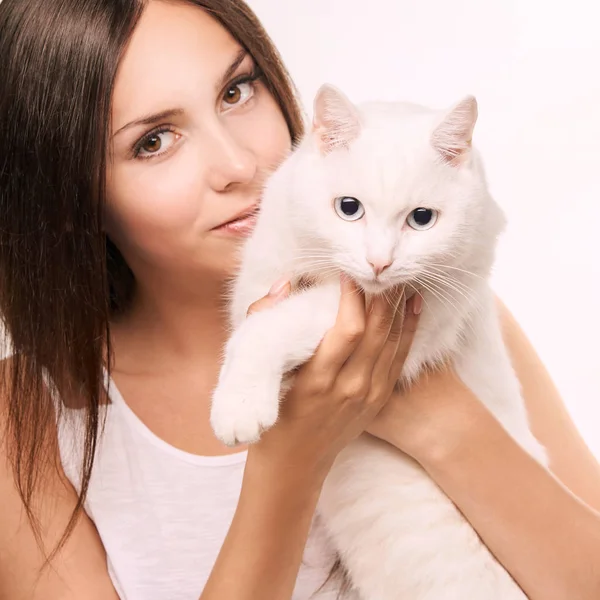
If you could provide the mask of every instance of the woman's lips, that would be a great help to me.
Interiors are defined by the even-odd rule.
[[[214,231],[236,235],[246,235],[250,234],[256,225],[257,217],[256,211],[238,219],[229,222],[215,228]]]

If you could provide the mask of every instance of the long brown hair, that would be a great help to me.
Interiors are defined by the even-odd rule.
[[[63,395],[75,392],[83,404],[86,420],[79,500],[63,536],[48,560],[62,547],[75,526],[88,489],[101,422],[100,404],[103,400],[103,367],[110,371],[111,355],[109,321],[115,312],[126,308],[136,282],[124,259],[103,231],[107,147],[109,138],[111,99],[118,63],[145,6],[146,0],[1,0],[0,5],[0,199],[0,314],[13,345],[13,356],[0,372],[0,390],[6,399],[6,442],[18,490],[39,543],[43,547],[39,524],[32,508],[32,499],[56,436],[52,434],[56,407],[45,383],[47,373]],[[250,53],[264,75],[264,82],[283,111],[294,143],[303,134],[303,120],[295,89],[278,53],[256,16],[242,0],[182,0],[208,11]]]

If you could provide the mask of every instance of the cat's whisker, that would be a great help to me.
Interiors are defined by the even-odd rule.
[[[329,260],[316,257],[310,258],[308,257],[290,264],[290,268],[300,273],[304,274],[311,268],[316,266],[321,267],[326,266],[339,271],[340,269],[334,264]]]
[[[431,263],[425,262],[427,263],[421,263],[424,268],[423,270],[429,277],[433,278],[460,293],[479,311],[483,308],[478,299],[476,291],[471,287],[456,277],[446,272],[444,268],[439,268],[435,265],[431,267]],[[465,270],[463,269],[455,269],[461,272],[478,277],[483,280],[483,277]]]
[[[293,260],[294,261],[304,260],[308,259],[315,258],[323,260],[328,260],[329,258],[329,262],[332,262],[330,258],[326,255],[322,254],[310,253],[311,254],[306,253],[306,254],[297,255]]]
[[[333,264],[330,258],[326,257],[327,256],[313,255],[305,255],[301,256],[298,256],[294,258],[293,263],[313,260],[317,260],[322,262],[326,262],[329,264]]]
[[[340,270],[337,266],[332,264],[331,261],[320,259],[305,259],[302,266],[305,267],[301,270],[307,270],[315,266],[326,266],[330,268]]]
[[[458,306],[451,300],[449,300],[447,296],[441,291],[439,286],[430,280],[429,279],[428,284],[438,290],[441,295],[449,302],[456,311],[459,316],[461,312]],[[474,329],[470,319],[467,319],[465,322],[467,326],[475,336],[476,333]],[[421,279],[421,283],[425,283],[422,281]],[[431,289],[429,290],[433,293]],[[437,297],[440,298],[440,296]]]
[[[436,322],[436,326],[440,327],[439,326],[439,319],[438,317],[435,313],[435,311],[429,311],[429,314],[432,315]],[[422,298],[426,308],[430,310],[430,305],[426,298],[422,294],[421,296]],[[422,283],[418,280],[415,280],[416,283]]]
[[[480,279],[486,281],[484,277],[474,272],[457,267],[446,265],[426,262],[421,264],[430,267],[436,267],[442,270],[447,269],[455,270],[463,273]]]
[[[387,289],[384,289],[381,293],[380,295],[383,296],[384,299],[388,305],[392,306],[393,304],[393,298],[391,294],[391,291]]]
[[[432,276],[434,275],[428,273],[428,276],[433,278],[462,295],[465,299],[474,308],[477,313],[482,314],[484,308],[481,303],[478,294],[472,289],[458,281],[452,278]],[[462,284],[462,290],[460,287],[456,288],[456,284]]]
[[[457,288],[469,293],[473,291],[471,287],[467,285],[463,282],[456,278],[441,272],[432,271],[426,268],[421,271],[422,272],[443,282],[456,286]]]
[[[415,281],[422,287],[428,291],[444,304],[448,305],[446,298],[439,293],[432,285],[430,282],[421,278],[417,278]],[[425,296],[423,299],[425,300]]]
[[[432,289],[429,290],[435,289],[439,298],[443,297],[448,305],[451,305],[455,311],[459,314],[461,313],[460,307],[455,302],[456,298],[446,289],[440,284],[435,282],[430,279],[426,280],[421,279],[421,283],[425,283],[426,281]]]
[[[297,252],[296,256],[304,256],[308,254],[312,255],[325,256],[331,257],[331,252],[329,252],[324,250],[316,249],[298,249]]]
[[[438,275],[452,279],[454,281],[459,282],[465,287],[471,289],[471,287],[458,278],[459,276],[452,273],[449,273],[444,269],[428,263],[421,263],[420,267],[428,270],[437,274]]]
[[[339,275],[339,270],[336,268],[328,266],[324,267],[318,267],[311,269],[310,274],[316,276],[323,276],[323,277]]]
[[[477,299],[472,289],[461,282],[448,277],[444,277],[440,274],[428,272],[427,270],[423,270],[424,274],[428,277],[438,282],[442,285],[444,285],[460,294],[468,303],[477,304]]]
[[[437,299],[444,305],[446,303],[444,299],[440,297],[438,293],[433,289],[425,282],[420,279],[415,279],[419,284],[428,291]],[[429,314],[433,315],[436,322],[436,328],[439,328],[440,326],[439,314],[435,310],[431,310]],[[429,304],[425,296],[423,296],[423,300],[427,308],[429,308]]]
[[[461,313],[460,312],[459,306],[454,302],[455,298],[453,298],[451,294],[449,295],[447,294],[445,289],[438,284],[430,280],[426,280],[430,287],[438,291],[438,298],[444,298],[448,306],[452,306],[452,307],[457,313]]]

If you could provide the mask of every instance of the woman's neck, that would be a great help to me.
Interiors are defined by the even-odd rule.
[[[172,371],[194,365],[198,368],[218,368],[222,349],[227,337],[227,314],[223,296],[224,287],[222,282],[208,282],[204,280],[201,285],[192,286],[181,284],[146,286],[138,284],[130,309],[111,324],[111,334],[115,351],[115,369],[132,373],[151,370]]]

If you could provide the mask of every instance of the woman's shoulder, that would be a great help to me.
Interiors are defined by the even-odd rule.
[[[67,479],[60,463],[57,445],[50,442],[52,436],[48,436],[49,443],[34,453],[36,486],[35,492],[27,504],[24,500],[28,495],[28,481],[18,482],[14,462],[15,450],[11,443],[11,434],[6,416],[7,398],[3,393],[0,397],[0,496],[3,502],[0,517],[0,597],[13,598],[71,597],[84,598],[117,598],[106,570],[106,557],[99,537],[89,518],[84,513],[74,522],[73,533],[66,541],[62,551],[53,558],[51,567],[40,577],[41,570],[47,568],[46,555],[40,548],[50,552],[59,544],[75,511],[78,501],[77,495]],[[0,367],[4,372],[7,366],[3,361]]]

